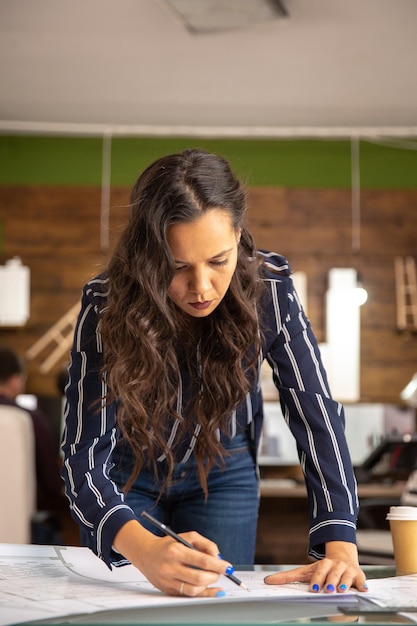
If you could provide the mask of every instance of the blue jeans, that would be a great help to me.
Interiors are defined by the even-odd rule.
[[[259,488],[255,463],[246,434],[241,434],[226,443],[226,447],[230,455],[225,457],[225,466],[214,466],[208,475],[208,496],[207,500],[198,480],[197,465],[192,457],[187,463],[175,465],[174,473],[167,489],[157,501],[163,481],[159,482],[155,477],[152,470],[143,469],[132,488],[126,496],[126,502],[135,512],[142,525],[155,534],[161,533],[140,515],[144,509],[178,533],[194,530],[216,543],[222,556],[235,565],[252,565],[254,561],[259,503]],[[122,486],[128,475],[113,468],[110,477]]]

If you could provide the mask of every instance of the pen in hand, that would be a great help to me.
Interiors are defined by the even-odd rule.
[[[194,546],[179,535],[166,525],[155,518],[146,511],[142,511],[141,515],[145,518],[165,534],[171,537],[178,542],[191,549],[196,550],[195,546]],[[227,574],[226,572],[225,576],[237,585],[244,589],[248,590],[247,586],[238,578],[232,574]]]

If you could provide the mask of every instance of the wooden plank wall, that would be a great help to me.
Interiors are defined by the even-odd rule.
[[[361,313],[361,401],[399,403],[399,393],[417,369],[417,336],[409,333],[399,333],[396,329],[394,262],[396,256],[417,255],[417,191],[361,191],[361,208],[360,251],[352,250],[352,219],[350,190],[326,190],[253,187],[249,191],[249,220],[258,246],[277,251],[287,256],[293,269],[306,272],[308,279],[308,313],[319,341],[324,341],[324,298],[327,285],[327,272],[332,267],[356,267],[370,296]],[[3,228],[3,245],[0,251],[0,265],[17,254],[31,270],[31,316],[25,328],[0,328],[0,342],[12,344],[23,353],[54,323],[78,301],[82,285],[102,269],[108,255],[100,247],[100,188],[96,187],[0,186],[0,218]],[[42,395],[57,395],[56,377],[66,357],[47,376],[39,373],[39,358],[29,364],[28,391]],[[117,188],[111,190],[110,239],[112,245],[126,219],[128,190]]]
[[[396,256],[417,255],[417,191],[361,191],[360,250],[355,252],[352,247],[352,222],[351,195],[348,190],[275,189],[253,188],[250,193],[251,221],[257,240],[261,246],[278,250],[289,258],[293,270],[305,271],[308,279],[308,295],[307,310],[319,341],[325,341],[324,331],[325,317],[324,300],[329,269],[333,267],[355,267],[368,292],[368,301],[361,309],[361,401],[398,403],[400,392],[417,369],[417,334],[399,333],[396,328],[396,308],[394,262]]]
[[[100,216],[101,189],[97,187],[54,187],[32,186],[18,187],[0,186],[0,217],[3,233],[3,242],[0,258],[0,263],[16,255],[21,257],[23,264],[29,266],[31,271],[31,307],[30,318],[25,327],[9,329],[0,327],[0,341],[16,347],[22,354],[71,308],[79,301],[82,285],[102,270],[109,254],[100,247]],[[28,363],[27,391],[38,395],[57,396],[57,375],[68,360],[65,355],[48,374],[42,374],[39,370],[40,363],[49,355],[45,349],[39,357]],[[126,220],[126,194],[115,189],[111,200],[110,240],[115,240],[118,225]]]

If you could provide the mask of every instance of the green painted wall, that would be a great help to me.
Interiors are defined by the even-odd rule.
[[[326,187],[347,188],[351,187],[350,142],[337,140],[214,140],[190,138],[114,138],[112,142],[112,168],[111,181],[113,185],[131,185],[143,169],[152,161],[162,155],[196,146],[218,153],[230,159],[236,173],[249,185],[273,185],[295,187]],[[101,184],[101,159],[102,143],[100,138],[0,135],[0,184],[24,185],[29,184],[96,185]],[[371,189],[417,189],[417,144],[412,142],[392,142],[392,146],[360,141],[360,167],[361,187]],[[402,149],[398,145],[408,145],[410,149]]]

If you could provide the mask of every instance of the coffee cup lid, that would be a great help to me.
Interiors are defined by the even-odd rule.
[[[411,506],[391,506],[386,518],[388,520],[417,520],[417,507]]]

